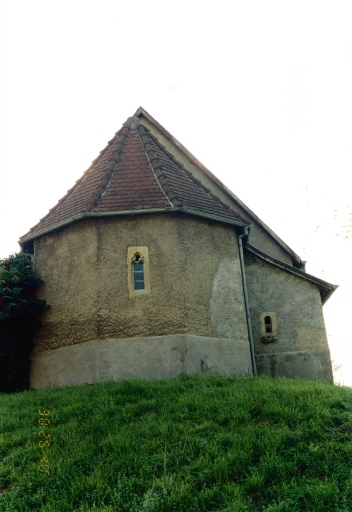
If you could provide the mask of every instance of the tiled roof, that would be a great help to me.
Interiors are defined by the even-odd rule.
[[[233,224],[248,225],[247,221],[216,197],[161,145],[155,136],[150,133],[137,117],[130,117],[86,172],[48,214],[24,236],[20,239],[21,243],[89,214],[100,213],[108,214],[138,211],[179,211],[192,212]]]
[[[305,271],[294,267],[283,262],[261,251],[247,242],[245,246],[245,250],[258,257],[262,260],[283,270],[313,283],[319,287],[322,300],[323,305],[338,287],[338,285],[334,285],[316,277],[306,273]]]

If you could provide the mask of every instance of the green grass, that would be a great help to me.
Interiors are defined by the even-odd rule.
[[[223,512],[262,511],[348,512],[352,510],[352,389],[301,380],[274,379],[263,377],[239,378],[191,376],[164,381],[127,381],[0,395],[0,511],[24,511],[30,510],[53,511],[182,512],[214,511]],[[38,411],[50,410],[50,425],[40,427]],[[40,430],[50,435],[50,446],[42,448],[38,446]],[[50,467],[49,472],[40,472],[37,466],[45,453]]]

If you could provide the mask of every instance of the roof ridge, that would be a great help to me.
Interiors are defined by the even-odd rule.
[[[96,158],[92,161],[92,165],[90,166],[86,172],[88,172],[88,171],[91,167],[93,165],[101,158],[111,145],[115,139],[119,136],[122,131],[124,126],[122,124],[122,126],[107,143],[107,144],[105,147]],[[77,181],[79,181],[78,179]]]
[[[147,145],[151,146],[148,139],[147,128],[140,124],[136,130],[142,143],[152,170],[161,189],[171,205],[172,206],[182,206],[181,202],[172,189],[159,163],[159,159],[151,147],[148,148]]]
[[[232,210],[230,206],[223,202],[219,197],[212,193],[210,189],[204,186],[202,182],[194,176],[192,172],[185,167],[182,163],[178,161],[174,155],[168,151],[150,131],[149,129],[141,125],[148,134],[159,147],[163,151],[167,154],[167,155],[176,165],[180,167],[183,172],[189,176],[196,185],[206,193],[222,207],[229,211],[229,210],[234,213],[242,219],[247,225],[249,222],[240,215]]]
[[[82,210],[82,212],[93,211],[96,206],[103,196],[111,180],[114,171],[115,171],[121,156],[123,150],[131,130],[128,126],[126,121],[124,124],[119,136],[116,138],[116,142],[115,149],[107,165],[106,166],[104,176],[100,183],[98,187],[94,192],[92,196],[89,200],[86,206]]]

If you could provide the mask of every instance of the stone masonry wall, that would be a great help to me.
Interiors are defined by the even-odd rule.
[[[249,254],[245,254],[245,266],[255,349],[259,371],[272,375],[300,376],[308,378],[321,379],[332,382],[331,362],[324,321],[320,294],[317,286],[300,278],[279,269]],[[277,328],[276,341],[266,343],[262,341],[262,331],[261,316],[262,312],[272,312],[276,314]]]

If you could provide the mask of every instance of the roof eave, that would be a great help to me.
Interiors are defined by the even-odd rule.
[[[43,230],[21,238],[18,242],[21,246],[40,237],[79,221],[84,219],[93,217],[97,218],[101,217],[118,216],[131,216],[145,214],[168,213],[182,213],[210,220],[243,228],[251,225],[237,221],[223,218],[181,207],[172,207],[170,208],[158,208],[135,210],[127,210],[107,212],[83,212],[62,222]]]
[[[296,276],[312,283],[319,287],[322,302],[323,306],[333,293],[338,287],[338,285],[332,284],[309,274],[301,270],[287,264],[270,256],[249,244],[245,244],[245,249],[252,254],[272,265]]]
[[[237,203],[243,210],[259,224],[261,228],[265,230],[290,256],[294,260],[300,265],[302,264],[301,259],[298,254],[297,254],[277,235],[251,210],[230,190],[208,169],[174,137],[161,125],[146,111],[141,107],[139,107],[133,116],[139,117],[139,118],[143,117],[152,124],[169,140],[188,158],[200,168],[222,189],[224,193]]]

